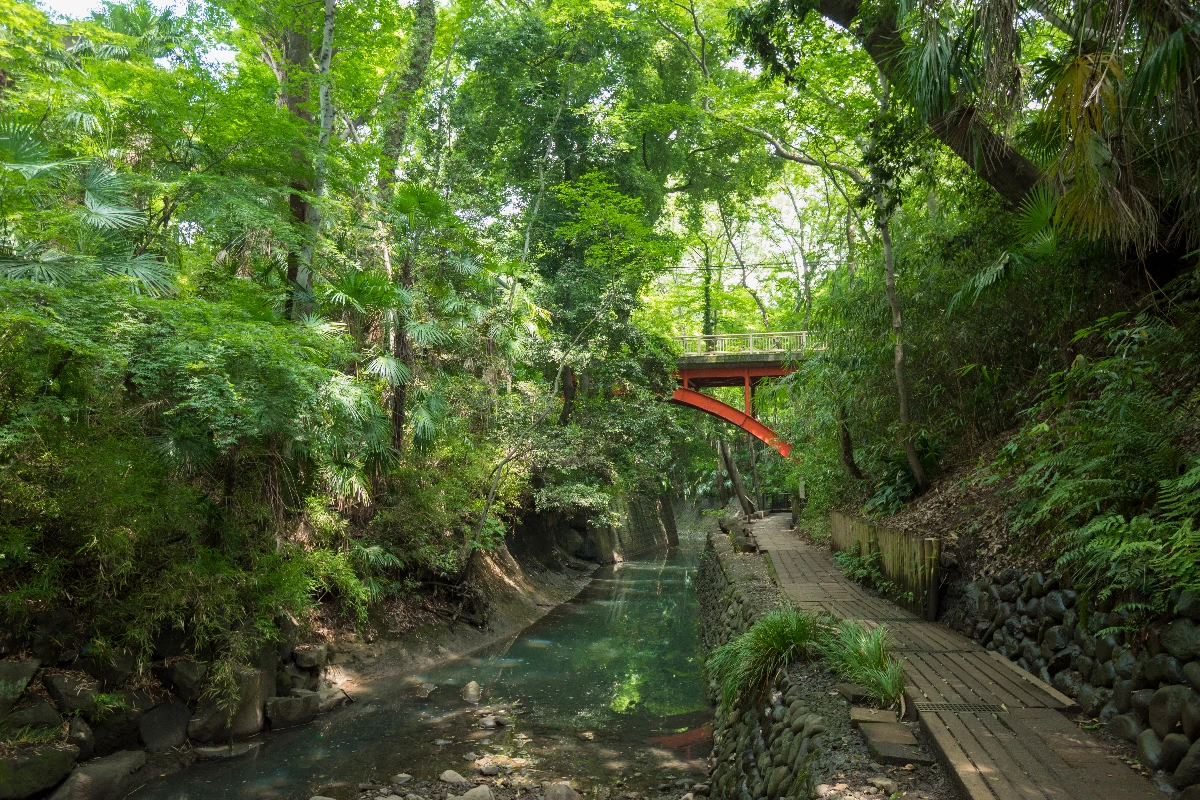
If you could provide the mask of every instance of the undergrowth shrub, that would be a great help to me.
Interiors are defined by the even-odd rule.
[[[1074,339],[1085,349],[1068,367],[1051,375],[1019,434],[1001,451],[996,463],[997,472],[1015,475],[1016,509],[1011,523],[1028,543],[1039,542],[1087,595],[1113,602],[1131,613],[1128,624],[1135,624],[1139,616],[1168,612],[1172,591],[1200,589],[1200,395],[1200,304],[1177,302],[1162,313],[1110,316],[1079,332]]]

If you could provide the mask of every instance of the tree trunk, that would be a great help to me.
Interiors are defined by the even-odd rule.
[[[564,371],[562,392],[563,390],[563,405],[558,422],[560,426],[565,426],[569,422],[577,392],[577,378],[572,368],[568,365]]]
[[[264,55],[274,72],[279,86],[276,104],[286,108],[294,116],[307,123],[312,123],[312,116],[306,105],[310,99],[307,73],[311,63],[311,45],[307,33],[288,29],[283,31],[280,40],[280,60],[275,62],[269,48],[264,45]],[[285,306],[287,314],[295,319],[312,311],[309,301],[312,289],[311,274],[304,262],[303,249],[289,251],[286,258],[289,293]],[[303,195],[311,189],[309,177],[310,166],[304,147],[294,146],[291,152],[292,159],[302,176],[292,183],[288,201],[293,223],[306,228],[309,224],[309,204]]]
[[[879,230],[882,242],[885,266],[887,299],[891,310],[894,347],[894,369],[900,409],[899,410],[905,453],[919,492],[924,492],[928,487],[928,480],[917,453],[913,439],[909,403],[909,395],[905,372],[905,357],[901,308],[895,286],[895,275],[889,219],[884,215],[882,198],[878,198],[880,209],[878,220]]]
[[[408,123],[414,100],[424,81],[434,46],[438,11],[436,0],[418,0],[414,24],[400,78],[386,98],[382,136],[382,153],[378,183],[380,198],[385,202],[390,200],[404,152]],[[391,348],[392,355],[412,371],[413,353],[403,314],[398,307],[392,314]],[[391,406],[393,447],[398,450],[403,449],[408,384],[399,384],[393,388]],[[400,284],[407,289],[414,285],[413,269],[415,254],[410,246],[401,267]],[[387,233],[384,224],[380,223],[386,246]]]
[[[933,134],[948,147],[1012,206],[1017,207],[1038,182],[1040,175],[1037,167],[981,121],[976,121],[974,108],[954,108],[939,117],[929,120],[929,126]],[[881,71],[894,84],[902,85],[899,73],[902,67],[898,57],[904,46],[893,17],[887,14],[874,16],[874,23],[870,29],[858,35],[866,51]],[[855,32],[854,23],[862,5],[861,0],[819,0],[817,8],[822,15],[848,31]]]
[[[858,480],[864,480],[865,476],[856,462],[854,457],[852,440],[847,421],[847,412],[845,406],[840,409],[839,418],[839,435],[842,461],[851,475]]]
[[[392,447],[398,451],[403,450],[406,419],[407,383],[398,383],[392,390]],[[411,341],[408,335],[403,315],[395,309],[392,336],[392,355],[410,370],[410,379],[414,359]],[[402,261],[400,280],[401,285],[407,289],[413,286],[412,255],[411,253]]]
[[[301,257],[298,266],[298,283],[306,284],[311,292],[312,284],[314,250],[319,236],[322,218],[320,203],[326,188],[326,153],[331,133],[334,113],[331,98],[330,72],[332,59],[336,0],[324,0],[324,12],[321,47],[318,56],[318,139],[314,165],[313,193],[316,203],[307,205],[306,214],[309,235],[302,247]]]
[[[438,10],[436,0],[417,0],[414,23],[401,74],[385,100],[385,120],[383,129],[382,154],[379,177],[380,195],[385,201],[389,199],[401,164],[406,143],[407,127],[415,98],[423,85],[426,72],[431,59],[435,39]]]
[[[743,512],[747,516],[751,516],[755,510],[754,502],[747,496],[742,478],[732,454],[722,438],[719,442],[720,454],[730,477],[735,493]]]
[[[720,508],[724,509],[729,499],[729,495],[725,483],[726,472],[724,462],[724,458],[721,449],[720,441],[718,441],[717,450],[717,458],[716,475],[718,490],[718,498]]]
[[[709,336],[714,335],[716,321],[713,307],[712,292],[712,282],[713,278],[708,246],[705,250],[703,289],[703,317],[702,330],[704,335]]]

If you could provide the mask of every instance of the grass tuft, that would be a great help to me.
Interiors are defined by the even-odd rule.
[[[826,630],[816,646],[829,667],[846,679],[864,686],[871,698],[885,708],[897,704],[904,694],[903,663],[892,655],[893,643],[885,625],[870,627],[853,620],[843,620],[830,629]]]
[[[714,651],[707,664],[709,672],[719,685],[723,705],[730,708],[739,700],[756,699],[764,693],[781,670],[794,661],[805,660],[810,656],[822,626],[817,617],[809,613],[789,608],[769,612],[744,633]]]

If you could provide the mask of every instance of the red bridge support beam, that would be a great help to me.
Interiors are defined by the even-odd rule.
[[[785,459],[792,449],[791,445],[783,441],[769,428],[754,418],[748,413],[739,410],[715,398],[687,388],[678,388],[672,395],[671,402],[698,409],[724,420],[744,430],[778,451]],[[746,384],[747,411],[749,411],[749,380]]]

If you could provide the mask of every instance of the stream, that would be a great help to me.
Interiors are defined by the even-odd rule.
[[[579,786],[643,792],[680,779],[702,780],[711,743],[711,715],[702,687],[699,624],[694,581],[703,535],[680,533],[680,547],[599,568],[584,591],[511,639],[419,675],[384,679],[359,688],[352,705],[320,717],[308,726],[265,735],[257,752],[229,760],[205,762],[150,783],[130,796],[139,800],[216,800],[221,799],[304,800],[316,794],[350,798],[364,782],[386,784],[397,772],[413,775],[412,786],[435,781],[446,768],[472,779],[482,765],[500,769],[495,784],[515,788],[540,786],[543,781],[572,780]],[[482,685],[483,697],[478,707],[462,699],[462,688],[473,679]],[[490,729],[483,717],[498,714],[509,723]]]

